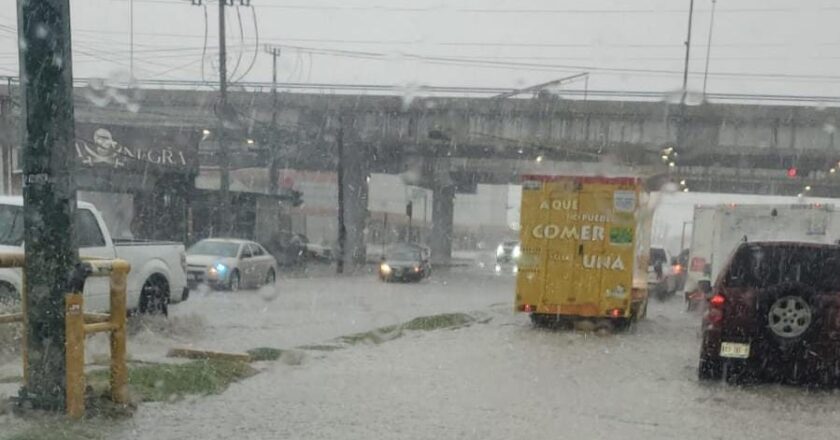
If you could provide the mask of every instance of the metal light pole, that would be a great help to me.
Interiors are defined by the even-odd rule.
[[[337,173],[338,219],[338,234],[336,270],[337,274],[342,274],[344,271],[344,264],[346,245],[346,232],[344,206],[344,138],[344,118],[340,117],[337,141]]]
[[[692,23],[694,4],[694,0],[690,0],[690,7],[689,11],[688,24],[687,37],[685,43],[686,49],[685,56],[685,60],[683,80],[683,100],[684,102],[687,91],[688,72],[689,66],[689,62],[691,41]]]
[[[73,224],[76,200],[72,166],[75,160],[70,11],[69,0],[17,0],[18,39],[27,49],[19,51],[22,107],[21,120],[23,127],[23,176],[25,263],[26,293],[23,297],[26,350],[24,361],[28,366],[28,379],[20,393],[22,400],[28,401],[36,408],[56,410],[65,408],[66,384],[65,341],[65,294],[70,292],[71,273],[78,261]]]
[[[707,48],[703,84],[703,96],[705,101],[706,94],[708,74],[709,70],[710,58],[710,49],[711,49],[714,21],[716,5],[716,0],[712,0],[712,5],[709,28],[708,35]]]

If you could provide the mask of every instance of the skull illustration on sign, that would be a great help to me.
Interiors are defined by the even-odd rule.
[[[85,142],[84,146],[87,157],[83,160],[86,164],[91,165],[97,163],[103,163],[112,164],[116,167],[122,167],[124,164],[119,157],[120,148],[118,143],[114,140],[110,131],[104,128],[99,128],[94,133],[93,140],[93,144]]]

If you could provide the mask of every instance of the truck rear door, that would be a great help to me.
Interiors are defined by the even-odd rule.
[[[548,182],[534,179],[523,181],[520,221],[520,242],[521,254],[518,264],[518,270],[516,292],[516,310],[522,310],[525,305],[535,306],[542,303],[544,288],[546,284],[545,272],[548,255],[548,242],[542,232],[549,220],[549,211],[540,208],[543,201],[548,199]]]
[[[580,194],[576,184],[572,179],[548,182],[545,198],[542,202],[543,211],[548,214],[544,226],[533,231],[533,235],[543,236],[547,250],[547,257],[544,264],[545,279],[543,304],[547,305],[549,313],[577,313],[577,310],[571,310],[584,298],[581,294],[581,285],[590,280],[581,281],[578,268],[580,264],[581,252],[578,227],[579,219]]]
[[[572,285],[574,289],[565,300],[570,306],[575,305],[581,315],[592,315],[599,314],[602,308],[604,275],[613,263],[611,255],[607,255],[606,242],[606,220],[611,212],[612,196],[612,186],[599,183],[592,183],[586,182],[581,185],[578,193],[579,203],[575,224],[579,237],[575,251],[575,270],[571,270],[574,278]]]

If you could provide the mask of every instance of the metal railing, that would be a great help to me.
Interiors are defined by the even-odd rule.
[[[126,286],[127,276],[130,270],[130,264],[123,260],[107,260],[89,259],[84,261],[87,277],[110,277],[110,314],[84,313],[84,305],[83,292],[71,292],[65,295],[65,325],[66,339],[65,343],[66,371],[66,411],[69,417],[77,419],[83,417],[85,412],[85,393],[86,383],[84,371],[84,344],[86,335],[102,332],[110,332],[110,388],[112,401],[121,404],[129,403],[128,388],[128,373],[126,363],[126,325],[127,317]],[[24,279],[21,295],[22,313],[0,315],[0,324],[11,323],[22,323],[26,327],[26,283]],[[25,262],[23,254],[0,254],[0,268],[24,268]],[[27,351],[27,331],[24,331],[22,344],[23,372],[23,386],[29,385],[29,371]]]

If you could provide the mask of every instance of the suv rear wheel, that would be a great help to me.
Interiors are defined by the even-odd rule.
[[[767,289],[759,293],[757,308],[759,321],[770,340],[775,341],[781,349],[791,348],[810,336],[813,330],[819,327],[818,322],[821,318],[820,307],[814,303],[816,296],[816,289],[801,283],[784,283]]]

